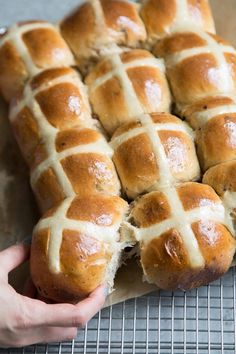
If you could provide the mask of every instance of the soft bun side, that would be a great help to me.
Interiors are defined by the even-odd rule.
[[[204,174],[203,178],[203,182],[211,186],[221,198],[225,208],[227,212],[228,222],[230,226],[231,231],[235,237],[236,235],[236,160],[231,160],[233,161],[228,161],[215,166],[211,168]]]

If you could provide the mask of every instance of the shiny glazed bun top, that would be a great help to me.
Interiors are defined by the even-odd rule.
[[[119,50],[118,45],[133,48],[138,47],[146,38],[146,31],[143,23],[138,14],[138,5],[131,1],[121,0],[88,0],[84,2],[70,14],[63,19],[60,25],[61,33],[69,45],[76,57],[79,66],[82,71],[86,71],[91,64],[103,55]]]
[[[42,21],[28,21],[26,22],[21,22],[10,27],[6,31],[3,35],[0,35],[0,91],[6,100],[9,101],[23,88],[27,79],[37,74],[41,71],[50,68],[57,67],[70,66],[74,64],[74,60],[70,50],[66,43],[57,30],[53,25]]]
[[[156,40],[178,31],[181,28],[189,28],[196,26],[208,32],[215,33],[215,28],[211,10],[208,1],[209,0],[142,0],[142,3],[140,13],[146,27],[148,36],[148,42],[152,43]]]
[[[129,198],[134,198],[138,195],[150,191],[177,184],[185,181],[196,180],[200,179],[200,170],[195,150],[193,132],[189,126],[181,120],[174,116],[167,113],[155,113],[141,115],[138,120],[127,123],[118,128],[113,136],[110,144],[114,151],[113,159],[125,191]]]
[[[198,156],[203,172],[215,165],[229,161],[230,161],[236,158],[236,102],[234,97],[218,96],[205,98],[189,106],[182,110],[182,115],[196,131],[196,141]]]
[[[113,164],[111,159],[113,152],[103,136],[97,129],[91,117],[85,89],[78,75],[73,69],[64,68],[62,69],[51,69],[44,72],[35,77],[27,84],[21,97],[12,105],[10,117],[15,135],[24,156],[30,167],[32,188],[36,196],[40,210],[44,212],[65,198],[77,195],[83,196],[88,194],[103,193],[114,195],[119,195],[120,184]]]
[[[131,228],[140,245],[141,251],[141,262],[146,280],[164,289],[182,289],[186,290],[206,284],[218,278],[227,271],[231,264],[236,244],[235,240],[227,228],[224,208],[219,198],[210,186],[189,182],[174,188],[164,189],[160,192],[153,192],[145,195],[134,203],[130,216]]]
[[[111,159],[113,152],[104,137],[99,131],[93,129],[76,127],[71,129],[58,132],[55,141],[55,146],[50,151],[44,152],[45,148],[43,144],[39,145],[35,154],[35,159],[37,163],[31,171],[30,182],[41,211],[44,212],[55,205],[66,197],[78,195],[79,197],[93,194],[120,195],[120,183],[115,168]]]
[[[137,49],[126,51],[120,54],[114,54],[107,57],[100,61],[87,76],[85,81],[89,88],[89,97],[94,113],[98,116],[106,131],[111,135],[121,124],[131,121],[144,113],[161,112],[169,112],[170,106],[170,94],[168,84],[165,75],[165,68],[162,60],[155,58],[149,51]]]
[[[183,105],[191,104],[206,97],[215,96],[220,94],[225,95],[235,95],[236,91],[236,51],[228,42],[215,35],[207,33],[197,28],[186,32],[179,32],[169,36],[158,42],[155,47],[154,51],[157,56],[164,57],[167,70],[167,74],[175,100],[180,110]]]
[[[103,283],[107,283],[112,288],[114,276],[118,266],[122,245],[120,241],[119,229],[127,209],[127,203],[118,197],[112,197],[103,195],[97,196],[90,195],[85,198],[76,197],[66,199],[55,208],[49,211],[39,222],[35,228],[33,236],[31,252],[31,272],[33,280],[40,293],[45,297],[61,302],[71,301],[76,300],[87,295]]]
[[[86,126],[91,126],[92,122],[90,107],[88,101],[85,88],[77,72],[70,68],[59,68],[55,69],[50,69],[43,72],[31,79],[25,86],[23,91],[12,103],[10,111],[10,119],[16,138],[26,162],[32,167],[35,163],[35,150],[41,142],[44,135],[44,142],[48,144],[52,136],[56,137],[56,133],[65,129],[69,129],[79,125]]]

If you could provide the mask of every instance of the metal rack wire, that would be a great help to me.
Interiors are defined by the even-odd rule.
[[[102,310],[98,315],[91,320],[84,330],[79,332],[76,341],[49,345],[40,345],[19,349],[0,350],[0,354],[132,354],[236,354],[236,268],[232,268],[224,277],[208,286],[199,288],[186,293],[160,291],[138,298],[124,302]]]

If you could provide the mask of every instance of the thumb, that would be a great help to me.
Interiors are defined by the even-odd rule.
[[[17,267],[24,262],[29,258],[30,250],[30,246],[22,243],[21,243],[12,246],[0,252],[0,272],[8,273]]]

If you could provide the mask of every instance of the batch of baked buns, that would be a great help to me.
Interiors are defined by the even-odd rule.
[[[9,117],[14,134],[30,172],[30,183],[43,216],[34,229],[31,251],[31,274],[38,291],[45,297],[58,301],[74,301],[87,295],[102,283],[108,283],[111,291],[116,271],[129,255],[135,257],[143,272],[143,280],[155,284],[162,289],[189,289],[209,283],[221,277],[231,265],[236,249],[235,231],[236,205],[236,50],[226,41],[216,35],[211,11],[207,0],[146,0],[136,3],[126,0],[86,0],[56,25],[41,21],[30,21],[18,23],[1,32],[0,41],[0,92],[9,104]]]

